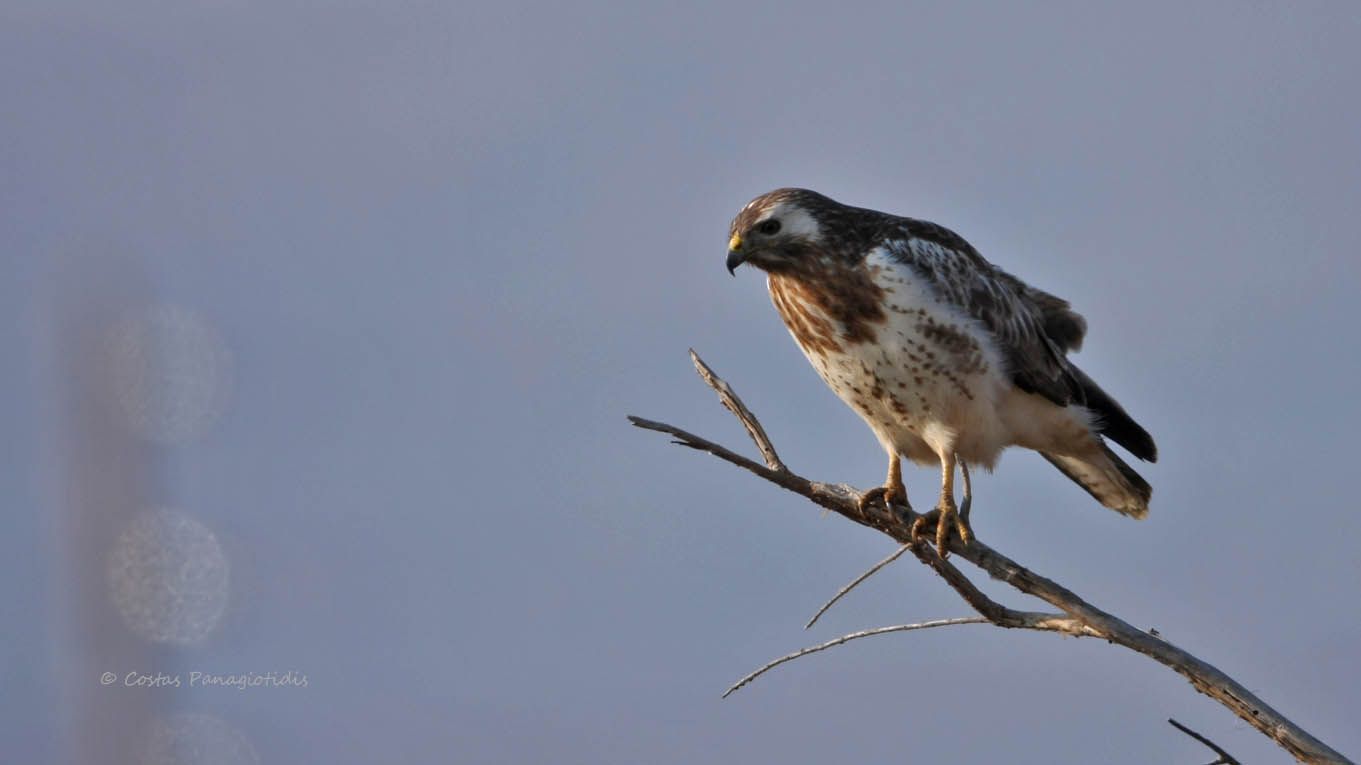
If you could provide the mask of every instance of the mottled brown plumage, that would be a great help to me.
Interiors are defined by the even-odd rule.
[[[730,229],[729,269],[747,262],[767,272],[772,301],[792,335],[824,380],[870,425],[890,456],[889,478],[876,495],[889,501],[902,495],[897,455],[943,467],[936,540],[943,554],[952,528],[967,540],[970,527],[955,514],[952,484],[956,460],[992,466],[1001,450],[1012,444],[1035,449],[1107,506],[1138,518],[1144,516],[1151,491],[1147,483],[1104,444],[1103,434],[1147,461],[1157,459],[1153,439],[1108,395],[1065,356],[1081,347],[1087,323],[1062,299],[1032,287],[992,265],[956,233],[932,223],[844,205],[803,189],[779,189],[752,200],[735,218]]]

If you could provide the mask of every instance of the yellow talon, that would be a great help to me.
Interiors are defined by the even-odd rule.
[[[900,458],[895,454],[891,454],[887,477],[885,485],[869,490],[862,495],[858,503],[859,509],[863,512],[877,500],[882,500],[886,509],[892,509],[893,502],[898,499],[910,507],[901,476]]]

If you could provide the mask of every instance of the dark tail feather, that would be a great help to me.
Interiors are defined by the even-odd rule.
[[[1099,432],[1124,448],[1136,457],[1151,462],[1157,462],[1157,448],[1150,434],[1130,417],[1123,408],[1079,368],[1070,367],[1086,399],[1085,406],[1097,416],[1096,425]]]
[[[1124,514],[1139,518],[1146,517],[1151,496],[1151,486],[1105,444],[1101,443],[1099,452],[1090,452],[1082,456],[1074,456],[1042,453],[1046,459],[1069,478],[1082,487],[1103,505]]]

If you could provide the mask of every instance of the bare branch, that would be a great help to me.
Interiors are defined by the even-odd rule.
[[[1032,612],[1020,612],[1002,609],[1008,613],[1002,618],[1008,623],[1002,624],[988,616],[963,617],[887,627],[876,628],[848,634],[823,644],[803,649],[776,659],[745,677],[723,694],[724,698],[766,672],[786,662],[842,644],[858,638],[898,631],[904,631],[959,624],[985,623],[1003,627],[1041,631],[1060,632],[1068,634],[1091,634],[1082,632],[1083,628],[1070,618],[1061,615]]]
[[[880,561],[846,585],[821,607],[805,625],[805,629],[811,628],[826,611],[853,589],[883,568],[892,563],[911,548],[912,544],[906,544],[901,546],[887,557]]]
[[[1039,598],[1063,612],[1064,616],[1014,611],[989,599],[949,561],[943,560],[927,544],[911,548],[918,560],[931,567],[979,613],[998,626],[1058,631],[1073,635],[1096,636],[1149,657],[1184,676],[1197,690],[1214,699],[1300,760],[1313,763],[1350,763],[1348,759],[1294,723],[1222,671],[1156,635],[1144,631],[1080,598],[1067,588],[1032,571],[976,539],[965,547],[952,537],[949,550],[1022,593]],[[712,442],[665,423],[630,417],[635,426],[673,435],[679,444],[705,451],[798,494],[857,523],[883,532],[903,545],[911,542],[911,528],[917,513],[872,502],[862,509],[857,503],[862,493],[847,485],[815,482],[786,470],[776,457],[775,466],[763,465]],[[737,415],[757,443],[769,442],[754,415],[742,405]],[[717,390],[732,390],[709,370],[700,373]]]
[[[1208,765],[1242,765],[1233,756],[1206,737],[1173,719],[1169,717],[1168,722],[1179,730],[1198,741],[1212,750],[1219,755],[1218,759]]]
[[[773,668],[803,656],[822,651],[861,638],[894,632],[898,632],[966,624],[988,624],[987,618],[979,617],[958,617],[930,621],[877,628],[851,633],[821,644],[805,648],[773,660],[755,671],[745,676],[723,693],[722,698],[726,698],[731,694]]]
[[[714,374],[692,348],[689,352],[693,364],[703,380],[717,392],[724,406],[735,415],[745,428],[762,455],[767,466],[774,470],[787,472],[787,468],[779,457],[773,445],[759,422],[728,384]]]

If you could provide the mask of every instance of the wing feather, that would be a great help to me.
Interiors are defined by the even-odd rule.
[[[935,289],[938,295],[981,323],[992,334],[1009,367],[1012,381],[1022,390],[1043,396],[1059,406],[1086,402],[1085,391],[1063,354],[1079,347],[1086,331],[1085,321],[1061,299],[1030,287],[985,260],[969,243],[950,230],[936,224],[903,218],[901,224],[884,245],[894,258],[908,266]]]

